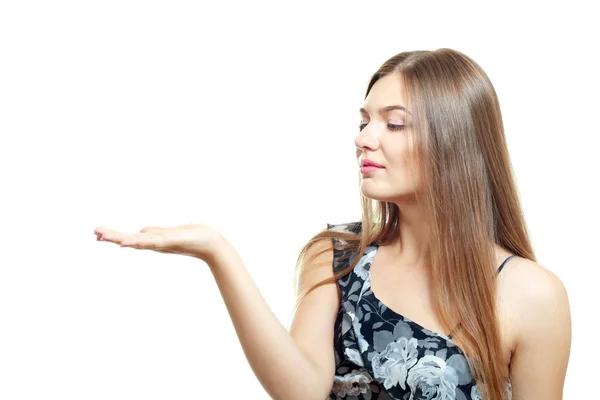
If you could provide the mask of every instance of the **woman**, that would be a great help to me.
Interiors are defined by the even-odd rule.
[[[360,169],[362,221],[330,226],[315,235],[302,249],[297,264],[297,304],[289,333],[271,312],[232,245],[222,235],[206,225],[186,225],[173,228],[146,227],[138,234],[126,234],[103,228],[95,229],[98,239],[130,247],[187,255],[205,260],[214,276],[251,367],[268,394],[275,399],[491,399],[561,399],[570,350],[571,326],[568,298],[562,281],[535,261],[509,160],[498,99],[489,78],[473,60],[452,49],[399,53],[384,63],[370,80],[362,109],[360,130],[355,142]]]

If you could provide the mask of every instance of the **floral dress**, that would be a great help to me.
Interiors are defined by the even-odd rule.
[[[337,282],[342,294],[341,306],[336,320],[334,342],[336,370],[332,389],[327,400],[345,399],[350,400],[415,400],[419,399],[452,400],[481,400],[481,394],[471,375],[465,355],[449,336],[433,332],[395,312],[379,301],[370,288],[370,267],[379,246],[376,242],[367,248],[352,272],[340,278]],[[329,230],[360,233],[361,221],[336,225],[326,224]],[[337,272],[347,267],[353,259],[338,260],[342,253],[335,245],[339,240],[334,238],[334,271]],[[507,379],[509,399],[512,398],[511,382]],[[503,262],[498,271],[502,268],[512,255]]]

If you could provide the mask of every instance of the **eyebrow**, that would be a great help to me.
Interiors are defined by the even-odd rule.
[[[409,114],[411,114],[410,112],[406,110],[404,106],[398,105],[391,105],[379,109],[378,112],[381,114],[394,110],[399,110],[404,111]],[[361,107],[359,111],[364,114],[368,114],[366,110],[366,109]]]

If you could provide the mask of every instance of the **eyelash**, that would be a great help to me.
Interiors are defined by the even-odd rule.
[[[387,124],[388,128],[393,131],[399,131],[403,129],[406,126],[402,125]],[[359,131],[361,131],[365,128],[367,124],[360,124],[359,127]]]

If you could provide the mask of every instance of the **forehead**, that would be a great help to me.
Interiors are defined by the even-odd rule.
[[[366,109],[369,113],[374,113],[375,110],[390,105],[395,104],[407,107],[407,102],[404,93],[403,94],[404,88],[400,74],[390,74],[379,79],[373,86],[364,101],[362,107]]]

